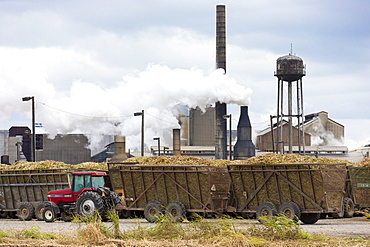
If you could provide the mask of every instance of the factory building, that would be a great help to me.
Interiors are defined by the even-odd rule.
[[[260,151],[269,152],[273,152],[277,148],[273,146],[273,136],[276,137],[277,133],[277,128],[275,124],[272,133],[270,127],[265,129],[258,133],[256,140],[256,149]],[[286,146],[288,142],[288,132],[290,127],[289,126],[288,122],[284,121],[281,127],[282,131],[282,142],[283,146]],[[293,127],[292,130],[292,145],[294,146],[298,146],[298,136],[302,137],[303,133],[301,129],[299,131],[297,127]],[[306,146],[310,146],[311,144],[311,135],[307,133],[304,133]]]
[[[305,153],[315,152],[319,149],[317,147],[311,148],[312,138],[318,138],[322,141],[316,145],[321,146],[320,150],[327,152],[337,152],[344,153],[348,152],[347,147],[340,146],[344,137],[344,126],[333,120],[328,117],[328,113],[324,111],[311,114],[305,116],[304,124],[305,148]],[[273,148],[272,135],[277,136],[276,129],[275,125],[272,133],[270,127],[258,133],[256,141],[256,148],[261,151],[271,152],[276,149]],[[301,127],[298,131],[298,126],[293,126],[292,136],[293,146],[293,151],[297,153],[298,140],[298,136],[303,134]],[[288,122],[284,121],[282,129],[282,143],[285,148],[287,145],[288,139]],[[304,150],[302,146],[300,150]]]
[[[90,161],[91,151],[88,147],[89,143],[88,139],[85,135],[79,134],[56,135],[54,139],[48,138],[48,134],[36,134],[35,142],[36,154],[36,161],[52,160],[64,162],[68,164],[78,164],[84,162]],[[1,163],[6,164],[11,164],[17,161],[31,161],[31,132],[29,128],[24,126],[13,126],[8,131],[4,130],[0,132],[1,148]]]

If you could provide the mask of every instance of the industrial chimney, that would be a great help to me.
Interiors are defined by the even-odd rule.
[[[173,155],[176,156],[181,156],[181,138],[180,129],[173,129]]]
[[[125,136],[117,135],[115,135],[114,138],[114,154],[112,157],[111,161],[116,162],[122,161],[127,159],[128,158],[126,154],[125,147]]]
[[[255,146],[252,141],[252,129],[249,117],[248,110],[248,106],[242,106],[241,105],[240,110],[241,111],[239,121],[237,127],[237,141],[234,147],[234,159],[239,160],[246,159],[250,157],[255,156]]]
[[[226,108],[226,103],[216,102],[215,107],[215,159],[227,159],[227,123],[224,117],[227,113]],[[223,68],[226,74],[226,22],[225,5],[217,5],[216,8],[216,69]]]

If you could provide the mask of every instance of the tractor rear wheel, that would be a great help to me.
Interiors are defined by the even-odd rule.
[[[76,207],[77,211],[77,215],[78,214],[85,217],[93,215],[97,213],[103,218],[105,217],[106,211],[102,197],[97,193],[91,191],[87,191],[83,193],[82,193],[77,200]]]

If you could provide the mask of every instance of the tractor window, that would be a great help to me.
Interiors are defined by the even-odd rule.
[[[91,177],[92,183],[92,187],[104,187],[105,183],[104,182],[104,177],[102,176],[93,176]]]
[[[92,184],[91,179],[91,175],[84,175],[85,185],[84,187],[89,188],[93,187]]]
[[[84,176],[82,175],[74,175],[73,191],[80,191],[84,186]]]

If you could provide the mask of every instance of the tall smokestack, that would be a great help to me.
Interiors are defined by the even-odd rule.
[[[234,147],[234,159],[239,160],[246,159],[250,157],[255,156],[255,146],[252,141],[252,129],[248,113],[248,106],[241,106],[240,108],[241,112],[239,120],[237,127],[237,141]]]
[[[215,109],[215,159],[227,159],[227,123],[223,116],[227,114],[226,108],[227,108],[225,103],[216,102]],[[226,22],[225,5],[217,5],[216,8],[216,69],[223,68],[226,74]]]

